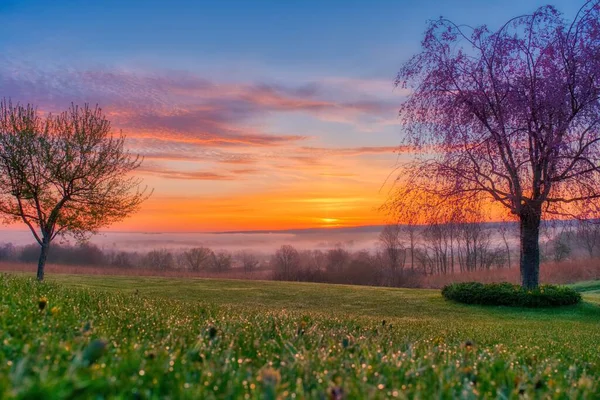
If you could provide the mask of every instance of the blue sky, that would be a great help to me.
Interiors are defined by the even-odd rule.
[[[393,79],[401,63],[418,51],[427,20],[443,16],[462,24],[498,26],[513,16],[531,12],[547,2],[530,0],[368,1],[256,1],[110,0],[96,1],[0,0],[0,96],[35,103],[41,111],[59,111],[72,102],[99,103],[117,128],[128,134],[130,149],[147,157],[141,173],[154,190],[154,196],[139,214],[118,228],[141,230],[205,230],[376,224],[385,218],[375,211],[386,198],[385,181],[403,151],[395,152],[402,134],[397,118],[397,108],[406,93],[393,89]],[[582,2],[561,0],[552,3],[571,18]]]
[[[423,1],[338,1],[265,1],[223,0],[219,1],[165,0],[112,0],[92,1],[2,0],[5,6],[0,6],[0,46],[12,53],[37,53],[56,62],[141,63],[152,62],[155,67],[208,70],[223,65],[234,76],[252,75],[260,71],[247,71],[241,61],[266,69],[265,75],[278,70],[285,76],[285,70],[301,74],[304,69],[307,75],[328,73],[365,77],[391,78],[400,62],[417,50],[426,21],[442,15],[458,22],[474,25],[484,23],[497,26],[510,17],[531,11],[547,2],[538,0],[502,1],[491,0]],[[550,2],[569,15],[573,14],[582,2],[565,0]]]

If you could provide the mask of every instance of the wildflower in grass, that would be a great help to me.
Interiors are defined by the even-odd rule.
[[[580,388],[587,389],[592,389],[594,382],[590,377],[586,376],[582,376],[578,381],[577,383]]]
[[[266,400],[275,400],[277,397],[276,392],[277,392],[276,388],[281,380],[280,372],[276,370],[271,367],[266,367],[261,370],[259,374],[258,379],[263,385],[263,398]]]
[[[278,385],[281,380],[280,372],[270,367],[266,367],[268,368],[263,368],[260,372],[259,376],[259,380],[266,386],[274,387]]]
[[[48,301],[46,297],[40,297],[39,301],[38,302],[38,306],[40,311],[42,311],[46,308],[47,304]]]
[[[59,308],[55,306],[56,307],[52,307],[50,311],[52,315],[57,315],[60,311],[60,309]]]
[[[305,321],[301,321],[297,331],[297,333],[300,337],[301,336],[305,333],[305,329],[307,325],[307,324]]]

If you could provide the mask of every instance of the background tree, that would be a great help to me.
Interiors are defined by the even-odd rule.
[[[532,14],[514,18],[494,33],[484,26],[473,29],[442,19],[432,22],[426,32],[420,52],[402,66],[396,84],[413,90],[400,109],[408,143],[428,154],[418,158],[407,170],[411,187],[406,190],[443,199],[467,201],[473,195],[482,195],[507,209],[518,218],[520,226],[520,267],[522,286],[533,289],[539,282],[539,229],[543,214],[572,215],[571,204],[595,199],[600,196],[600,1],[587,1],[570,24],[551,6],[542,7]]]
[[[294,280],[299,270],[301,261],[299,252],[291,245],[282,245],[275,253],[272,257],[271,261],[275,274],[275,279],[286,280]]]
[[[238,252],[237,257],[245,273],[250,273],[256,270],[259,266],[260,262],[256,254],[249,250],[242,250]]]
[[[585,220],[581,221],[578,221],[576,228],[575,235],[579,244],[585,249],[591,259],[597,255],[597,249],[600,245],[600,224],[596,221]]]
[[[197,272],[203,269],[205,269],[210,261],[210,259],[212,252],[209,248],[203,247],[198,247],[196,248],[192,248],[183,252],[181,255],[181,264],[186,268],[194,272]]]
[[[406,250],[402,241],[402,231],[400,225],[396,224],[387,224],[383,229],[378,238],[382,251],[383,260],[390,272],[392,282],[397,278],[398,274],[404,267],[406,259]]]
[[[211,269],[216,272],[226,272],[232,268],[232,255],[225,251],[219,251],[215,252],[210,252],[210,261]]]
[[[327,272],[334,274],[338,274],[343,273],[347,266],[350,261],[351,256],[349,252],[340,245],[337,245],[336,247],[327,251],[326,256],[326,268]]]
[[[498,231],[502,239],[505,249],[507,263],[508,269],[512,268],[511,259],[511,249],[509,239],[511,235],[512,229],[512,224],[503,222],[499,227]]]
[[[31,231],[41,249],[38,262],[37,279],[44,280],[44,268],[51,242],[59,235],[69,234],[81,241],[99,229],[121,220],[137,210],[147,196],[139,187],[141,181],[130,174],[140,166],[141,158],[132,155],[124,148],[125,138],[122,134],[112,135],[110,123],[99,108],[71,106],[69,110],[60,114],[41,117],[33,106],[14,105],[5,100],[0,103],[0,211],[8,222],[23,222]]]
[[[147,268],[157,269],[163,271],[173,269],[174,265],[174,258],[172,253],[166,249],[157,249],[149,252],[143,257],[142,261],[142,265]]]

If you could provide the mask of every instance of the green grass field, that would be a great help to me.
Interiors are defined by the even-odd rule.
[[[279,282],[54,275],[41,285],[23,274],[0,276],[0,398],[267,398],[325,399],[386,398],[600,398],[600,282],[588,282],[573,286],[584,294],[584,304],[550,310],[465,306],[443,300],[439,291],[379,288]],[[41,297],[47,298],[47,306],[40,312],[38,302]]]

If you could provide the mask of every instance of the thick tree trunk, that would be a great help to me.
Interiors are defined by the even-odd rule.
[[[526,206],[520,216],[520,269],[522,286],[527,289],[533,289],[538,287],[539,283],[539,270],[540,260],[539,237],[539,232],[541,217],[541,209],[538,209]]]
[[[38,281],[42,281],[44,278],[44,270],[47,258],[50,245],[50,243],[45,239],[44,239],[41,246],[41,250],[40,255],[38,260],[37,277]]]

